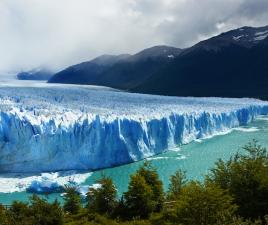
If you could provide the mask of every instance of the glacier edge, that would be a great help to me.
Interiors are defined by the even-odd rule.
[[[61,123],[52,117],[46,120],[37,121],[21,115],[19,110],[15,111],[6,111],[2,110],[0,113],[0,172],[35,172],[69,170],[92,170],[124,164],[146,158],[163,152],[170,148],[218,133],[238,126],[245,125],[254,119],[258,115],[263,115],[268,114],[268,106],[264,104],[252,104],[238,107],[228,111],[222,112],[205,111],[196,113],[178,113],[172,112],[163,116],[147,119],[135,117],[115,117],[111,119],[107,119],[100,115],[94,115],[84,114],[74,118],[71,123]]]

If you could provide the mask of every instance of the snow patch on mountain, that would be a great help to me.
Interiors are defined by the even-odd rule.
[[[268,35],[268,30],[260,32],[256,32],[255,34],[254,41],[261,41],[265,39]]]
[[[255,41],[260,41],[265,39],[268,35],[268,34],[264,35],[261,35],[257,37],[254,38]]]
[[[238,41],[239,41],[240,38],[244,37],[244,35],[241,35],[237,36],[233,36],[233,40]]]

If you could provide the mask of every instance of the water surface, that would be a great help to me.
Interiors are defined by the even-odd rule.
[[[214,165],[219,158],[226,160],[238,151],[243,152],[242,147],[246,144],[254,139],[258,140],[260,144],[268,148],[268,116],[259,118],[247,126],[234,129],[228,134],[216,136],[214,137],[185,145],[149,159],[153,166],[156,167],[162,181],[166,190],[168,186],[170,175],[174,174],[176,170],[180,169],[186,171],[188,179],[196,179],[202,181],[204,177]],[[129,176],[135,172],[143,162],[143,161],[133,163],[113,168],[110,168],[94,172],[88,178],[84,184],[94,184],[103,174],[112,178],[117,188],[119,195],[128,189],[127,188],[129,180]],[[12,193],[0,193],[0,202],[3,204],[9,204],[14,200],[19,200],[26,201],[31,194],[24,192],[16,192]],[[53,194],[48,196],[50,201],[56,198],[61,198],[59,194]]]

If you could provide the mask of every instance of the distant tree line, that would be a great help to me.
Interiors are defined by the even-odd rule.
[[[254,141],[244,147],[245,154],[238,153],[232,157],[228,161],[218,160],[213,168],[203,181],[187,180],[185,172],[179,170],[171,177],[168,191],[164,192],[162,183],[155,168],[149,162],[145,162],[130,178],[128,189],[119,200],[117,196],[117,189],[110,178],[104,176],[97,182],[101,185],[98,189],[90,188],[87,194],[86,203],[82,203],[78,190],[75,186],[66,186],[63,207],[57,200],[50,204],[46,199],[33,195],[28,203],[14,201],[8,209],[0,204],[0,225],[94,225],[98,224],[105,225],[119,225],[123,224],[130,225],[170,225],[174,224],[187,225],[268,225],[268,157],[267,150]]]

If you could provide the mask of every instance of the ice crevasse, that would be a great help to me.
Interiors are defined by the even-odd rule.
[[[210,98],[195,98],[191,97],[185,98],[144,95],[119,92],[114,90],[97,88],[66,88],[60,87],[26,88],[6,88],[0,87],[0,172],[34,172],[68,170],[88,170],[114,166],[135,161],[164,152],[169,149],[185,143],[219,133],[238,126],[245,125],[251,121],[258,115],[268,114],[268,102],[252,99]]]

